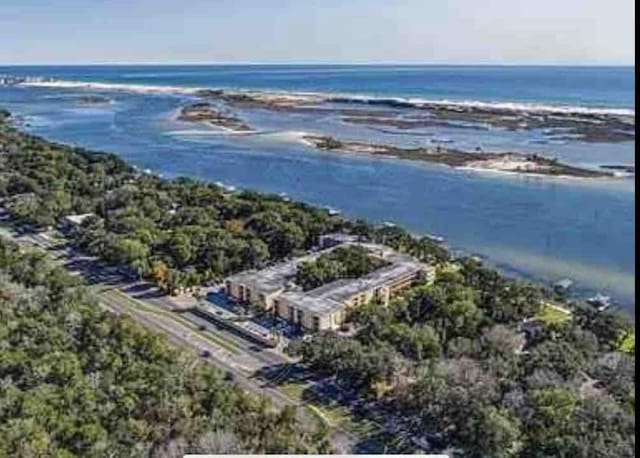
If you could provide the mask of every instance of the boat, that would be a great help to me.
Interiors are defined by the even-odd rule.
[[[553,285],[556,290],[565,291],[569,289],[573,284],[573,280],[566,278],[558,281],[553,284]]]
[[[384,221],[386,222],[383,222],[383,226],[390,228],[397,226],[393,223],[388,221]]]
[[[436,144],[440,143],[445,144],[453,143],[453,140],[445,137],[434,137],[430,139],[431,143],[436,143]]]
[[[324,208],[328,211],[328,212],[330,216],[335,216],[340,215],[341,212],[338,210],[328,206]]]
[[[442,243],[445,241],[444,237],[433,234],[426,234],[426,237],[431,240],[437,243]]]
[[[607,309],[611,306],[611,300],[610,296],[604,295],[598,292],[596,295],[587,299],[586,302],[591,305],[595,307],[600,312],[601,312]]]

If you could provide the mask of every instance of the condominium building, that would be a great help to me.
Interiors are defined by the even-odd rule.
[[[333,237],[342,242],[338,244],[331,244],[330,248],[261,270],[246,271],[230,277],[226,281],[226,289],[228,294],[235,299],[265,310],[271,310],[277,315],[310,330],[337,329],[345,321],[349,310],[375,300],[386,305],[392,296],[418,279],[432,282],[435,278],[435,268],[394,251],[390,247],[374,244],[359,243]],[[357,279],[340,279],[305,292],[294,283],[299,263],[310,261],[338,246],[353,245],[353,243],[366,248],[372,256],[378,257],[386,261],[385,265]]]

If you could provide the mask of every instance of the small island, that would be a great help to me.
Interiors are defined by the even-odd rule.
[[[331,112],[341,116],[343,121],[352,124],[393,128],[403,130],[433,127],[451,127],[481,130],[500,129],[511,131],[539,131],[550,141],[579,141],[593,143],[608,143],[635,141],[635,114],[601,112],[594,110],[569,110],[562,107],[528,106],[510,106],[486,104],[471,104],[462,102],[414,101],[391,98],[373,98],[354,96],[339,96],[314,93],[291,93],[248,91],[226,91],[219,89],[201,89],[194,94],[198,97],[209,100],[216,100],[235,108],[258,109],[283,112],[301,112],[308,113],[316,111],[326,114]]]
[[[76,98],[77,103],[83,105],[102,105],[109,104],[113,101],[107,97],[99,95],[83,95]]]
[[[211,125],[229,130],[235,132],[250,132],[254,130],[241,119],[231,114],[229,114],[217,109],[210,104],[205,102],[200,102],[182,107],[177,119],[181,121],[192,122],[205,122]]]
[[[339,279],[356,279],[364,276],[388,264],[383,258],[374,256],[365,247],[358,245],[345,245],[321,255],[315,260],[302,262],[297,268],[296,277],[296,283],[301,287],[303,291],[309,291],[327,284]]]
[[[408,118],[380,116],[375,113],[364,110],[362,116],[346,116],[343,120],[350,123],[394,127],[400,129],[409,129],[444,126],[484,130],[489,129],[504,129],[510,131],[523,131],[540,130],[550,140],[576,140],[592,143],[611,143],[633,141],[635,137],[635,117],[627,114],[616,114],[601,112],[579,111],[567,111],[560,108],[513,107],[485,104],[476,105],[452,102],[424,102],[416,103],[392,99],[373,99],[365,100],[335,97],[330,100],[332,103],[351,104],[401,109],[413,109],[418,115]]]
[[[381,145],[350,141],[343,141],[327,136],[306,135],[302,137],[305,143],[316,148],[327,151],[361,153],[443,164],[451,167],[460,168],[541,175],[591,178],[614,177],[613,173],[606,171],[591,170],[560,163],[556,159],[543,157],[537,154],[529,154],[517,152],[492,153],[476,152],[471,152],[445,148],[438,146],[434,148],[401,148],[390,145]]]
[[[625,165],[623,164],[619,165],[607,164],[605,165],[601,165],[600,168],[630,174],[635,174],[635,165]]]

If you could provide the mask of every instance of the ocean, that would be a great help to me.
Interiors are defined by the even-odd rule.
[[[256,130],[248,136],[174,119],[181,106],[196,99],[195,90],[205,88],[284,94],[332,94],[358,102],[364,100],[400,101],[409,106],[432,102],[465,107],[497,107],[535,113],[588,113],[635,116],[634,67],[332,66],[316,65],[226,66],[110,66],[0,67],[0,76],[29,77],[27,84],[0,85],[0,107],[12,110],[23,128],[50,139],[116,153],[137,166],[168,177],[185,175],[252,190],[285,194],[294,199],[341,210],[346,216],[396,223],[417,234],[431,233],[443,236],[451,248],[480,256],[506,272],[545,282],[571,278],[580,294],[609,293],[620,306],[633,315],[635,302],[635,177],[591,180],[474,172],[433,164],[410,162],[361,154],[343,155],[315,150],[299,140],[304,133],[331,135],[343,139],[414,147],[437,141],[463,149],[534,152],[553,156],[573,165],[594,169],[604,164],[635,165],[635,142],[590,142],[564,137],[560,139],[539,130],[480,129],[461,124],[414,129],[390,129],[349,122],[326,107],[291,112],[241,107],[234,111]],[[110,103],[78,103],[78,96],[102,94]],[[380,107],[380,116],[387,115],[390,107]],[[401,119],[411,120],[415,112],[409,111]]]

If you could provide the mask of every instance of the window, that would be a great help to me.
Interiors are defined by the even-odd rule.
[[[320,318],[317,316],[313,316],[313,328],[315,331],[319,331],[320,329]]]

